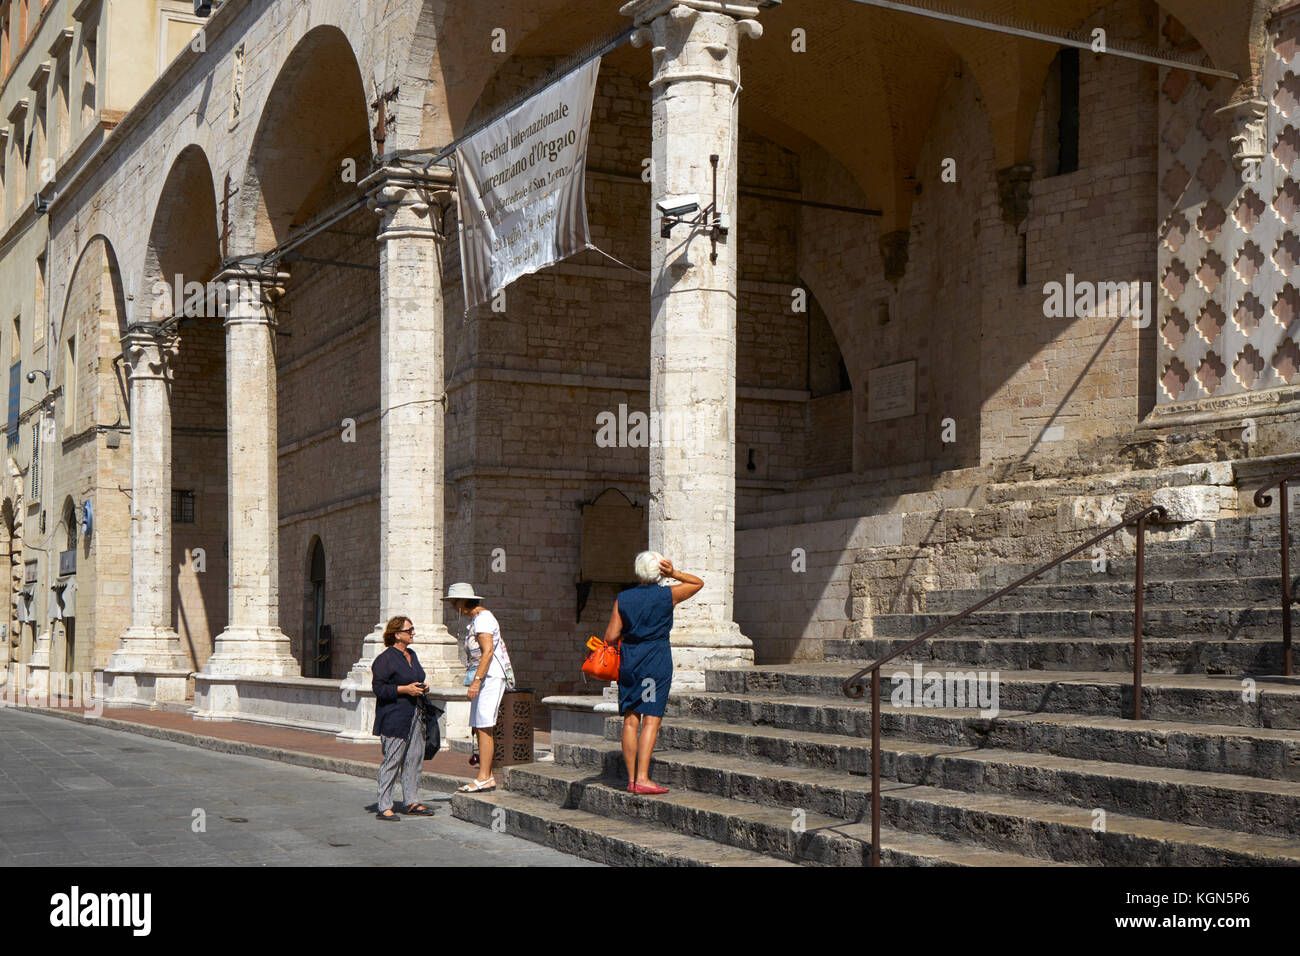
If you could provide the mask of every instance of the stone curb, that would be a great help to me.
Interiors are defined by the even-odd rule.
[[[377,778],[378,764],[284,749],[242,741],[205,736],[188,732],[102,717],[90,717],[74,711],[21,705],[9,705],[10,709],[59,718],[116,731],[130,733],[223,753],[247,756],[298,766],[359,777]],[[430,772],[422,772],[420,785],[435,791],[451,793],[470,779]]]

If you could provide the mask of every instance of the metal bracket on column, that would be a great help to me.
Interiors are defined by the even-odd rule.
[[[711,264],[717,262],[717,242],[729,234],[729,224],[727,217],[719,212],[717,180],[718,176],[719,154],[710,154],[710,161],[712,168],[712,185],[713,193],[712,202],[698,213],[694,219],[686,219],[671,214],[674,209],[661,204],[661,238],[671,238],[671,231],[674,225],[683,224],[693,227],[707,226],[711,241],[712,249],[710,257]],[[698,207],[698,202],[676,208],[684,210],[692,206]]]

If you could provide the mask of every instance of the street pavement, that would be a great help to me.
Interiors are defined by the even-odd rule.
[[[398,824],[374,820],[375,781],[256,758],[215,752],[8,708],[0,708],[0,866],[371,866],[587,866],[596,865],[521,839],[451,818],[448,794],[422,791],[421,798],[437,814],[433,817],[406,817]]]

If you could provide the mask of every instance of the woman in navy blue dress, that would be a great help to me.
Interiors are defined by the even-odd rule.
[[[669,791],[649,780],[649,765],[670,690],[673,668],[669,636],[673,622],[673,608],[699,591],[703,584],[701,578],[674,570],[672,563],[657,552],[645,551],[635,558],[635,572],[639,585],[621,592],[616,599],[605,634],[606,643],[621,643],[621,659],[619,677],[619,712],[624,718],[622,746],[630,793],[661,794]],[[667,580],[677,582],[669,587],[660,585]]]

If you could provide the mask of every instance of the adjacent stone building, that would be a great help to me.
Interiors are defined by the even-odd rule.
[[[8,359],[6,445],[0,537],[0,565],[7,564],[9,579],[0,636],[7,679],[11,671],[43,690],[49,669],[66,674],[102,666],[117,644],[129,611],[129,537],[130,441],[118,317],[120,304],[139,292],[119,268],[108,237],[82,234],[70,259],[53,253],[50,210],[62,197],[64,186],[104,145],[106,139],[202,23],[188,0],[8,0],[0,4],[0,321],[0,351]]]
[[[698,685],[707,666],[820,659],[822,641],[869,630],[872,611],[923,608],[928,587],[959,586],[987,562],[1056,554],[1137,504],[1165,500],[1186,523],[1250,511],[1241,481],[1293,466],[1300,376],[1297,312],[1300,4],[1261,0],[1043,0],[1014,6],[1043,27],[1199,66],[1199,72],[832,0],[601,0],[225,1],[179,36],[168,4],[146,4],[152,27],[86,47],[99,3],[49,3],[24,49],[49,49],[48,77],[23,54],[1,95],[6,213],[0,258],[0,339],[21,370],[49,368],[50,383],[21,381],[3,505],[12,563],[11,677],[33,682],[52,671],[104,669],[115,701],[192,700],[199,717],[246,717],[365,736],[363,675],[388,615],[410,615],[435,684],[456,684],[458,630],[437,599],[450,581],[473,581],[500,619],[520,681],[542,695],[584,693],[578,664],[631,570],[616,557],[652,545],[707,581],[674,630],[679,680]],[[454,177],[428,158],[584,50],[632,29],[601,65],[588,157],[587,204],[594,249],[511,285],[501,300],[466,311],[461,291]],[[88,83],[89,67],[64,65],[143,44],[166,58],[156,77],[128,74],[120,99],[69,112],[67,139],[29,152],[29,79],[59,105]],[[713,154],[727,235],[661,238],[655,199],[713,192]],[[685,425],[647,429],[647,442],[597,440],[604,415]],[[65,152],[37,229],[31,157]],[[68,568],[56,566],[61,551],[75,552],[75,643],[66,639]],[[1006,3],[967,0],[972,11],[1004,14]]]

